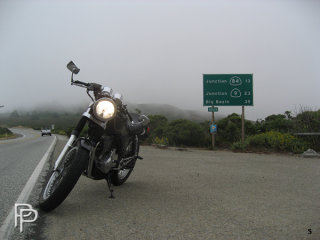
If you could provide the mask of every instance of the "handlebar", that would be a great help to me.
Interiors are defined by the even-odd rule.
[[[71,82],[72,85],[76,85],[84,87],[88,87],[89,85],[89,83],[87,83],[80,81],[76,80]]]
[[[67,66],[68,69],[72,72],[71,77],[71,85],[75,85],[86,88],[87,89],[87,93],[92,100],[93,100],[92,96],[89,93],[89,91],[93,91],[95,96],[102,90],[102,85],[95,83],[86,83],[78,80],[74,80],[73,77],[74,74],[79,74],[77,73],[81,70],[71,61],[70,61]]]
[[[87,90],[92,91],[100,90],[102,86],[102,85],[95,83],[86,83],[81,81],[75,80],[74,82],[73,80],[71,84],[73,85],[77,85],[78,86],[87,88]]]

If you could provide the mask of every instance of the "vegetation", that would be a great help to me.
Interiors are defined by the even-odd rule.
[[[11,127],[14,126],[22,126],[29,127],[34,129],[39,130],[43,127],[49,127],[53,124],[55,127],[55,131],[61,131],[70,132],[79,119],[79,113],[73,113],[71,114],[66,112],[58,113],[60,112],[39,111],[35,111],[24,113],[20,113],[14,110],[10,115],[6,116],[2,116],[0,119],[0,124],[5,124]]]
[[[216,146],[221,148],[230,148],[237,151],[275,151],[301,153],[308,148],[320,151],[320,136],[295,136],[294,133],[303,132],[320,132],[320,110],[314,111],[307,109],[302,109],[300,112],[294,115],[289,110],[282,114],[274,114],[258,120],[256,122],[245,120],[245,130],[246,142],[240,143],[241,135],[241,117],[235,113],[217,121],[218,131],[216,135]],[[209,148],[211,145],[211,135],[209,132],[210,121],[199,122],[201,123],[183,119],[178,119],[169,121],[167,117],[163,115],[149,115],[151,128],[151,133],[145,141],[146,144],[156,144],[173,146],[196,147],[202,147]],[[16,111],[5,117],[0,117],[0,124],[6,124],[10,126],[22,125],[36,129],[40,129],[41,127],[55,125],[54,133],[66,135],[70,135],[73,128],[79,119],[79,113],[35,112],[22,114]]]
[[[14,135],[9,129],[4,127],[0,127],[0,138],[9,137]]]
[[[246,139],[244,143],[242,143],[239,141],[232,144],[232,150],[239,151],[266,151],[285,152],[300,153],[308,149],[308,144],[302,140],[292,135],[287,133],[283,133],[275,131],[268,132],[250,136]]]
[[[241,137],[241,119],[240,115],[234,113],[220,120],[216,123],[218,127],[218,132],[217,137],[216,135],[217,146],[228,147],[234,142],[240,141]],[[245,120],[245,134],[246,136],[255,134],[256,132],[256,128],[254,124],[251,121]]]
[[[151,141],[155,144],[160,145],[166,145],[166,147],[169,143],[168,139],[167,137],[163,137],[159,138],[160,137],[156,137]]]
[[[218,132],[216,136],[216,147],[230,148],[237,151],[268,151],[287,152],[300,153],[310,148],[320,151],[320,136],[295,136],[294,134],[300,132],[320,132],[320,111],[303,110],[294,117],[290,111],[287,111],[283,114],[271,115],[262,120],[261,119],[255,122],[245,120],[245,132],[246,140],[243,144],[240,142],[241,136],[241,117],[234,113],[216,122],[218,128]],[[207,147],[211,147],[211,136],[209,132],[210,121],[197,123],[186,120],[174,120],[170,122],[163,115],[150,115],[152,133],[146,141],[148,143],[156,143],[161,144],[165,143],[172,146],[184,146]]]

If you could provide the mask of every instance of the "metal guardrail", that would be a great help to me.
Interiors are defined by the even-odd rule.
[[[296,133],[293,135],[302,136],[320,136],[320,132],[314,132],[310,133]]]

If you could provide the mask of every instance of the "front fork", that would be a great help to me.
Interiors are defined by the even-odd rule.
[[[60,163],[67,152],[74,144],[78,138],[88,119],[86,118],[88,117],[83,116],[78,123],[76,127],[72,132],[70,137],[68,141],[61,152],[54,165],[53,171],[56,171]]]

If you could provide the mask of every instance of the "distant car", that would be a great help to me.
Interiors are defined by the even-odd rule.
[[[51,136],[51,129],[49,128],[42,128],[41,131],[41,136],[47,135]]]

